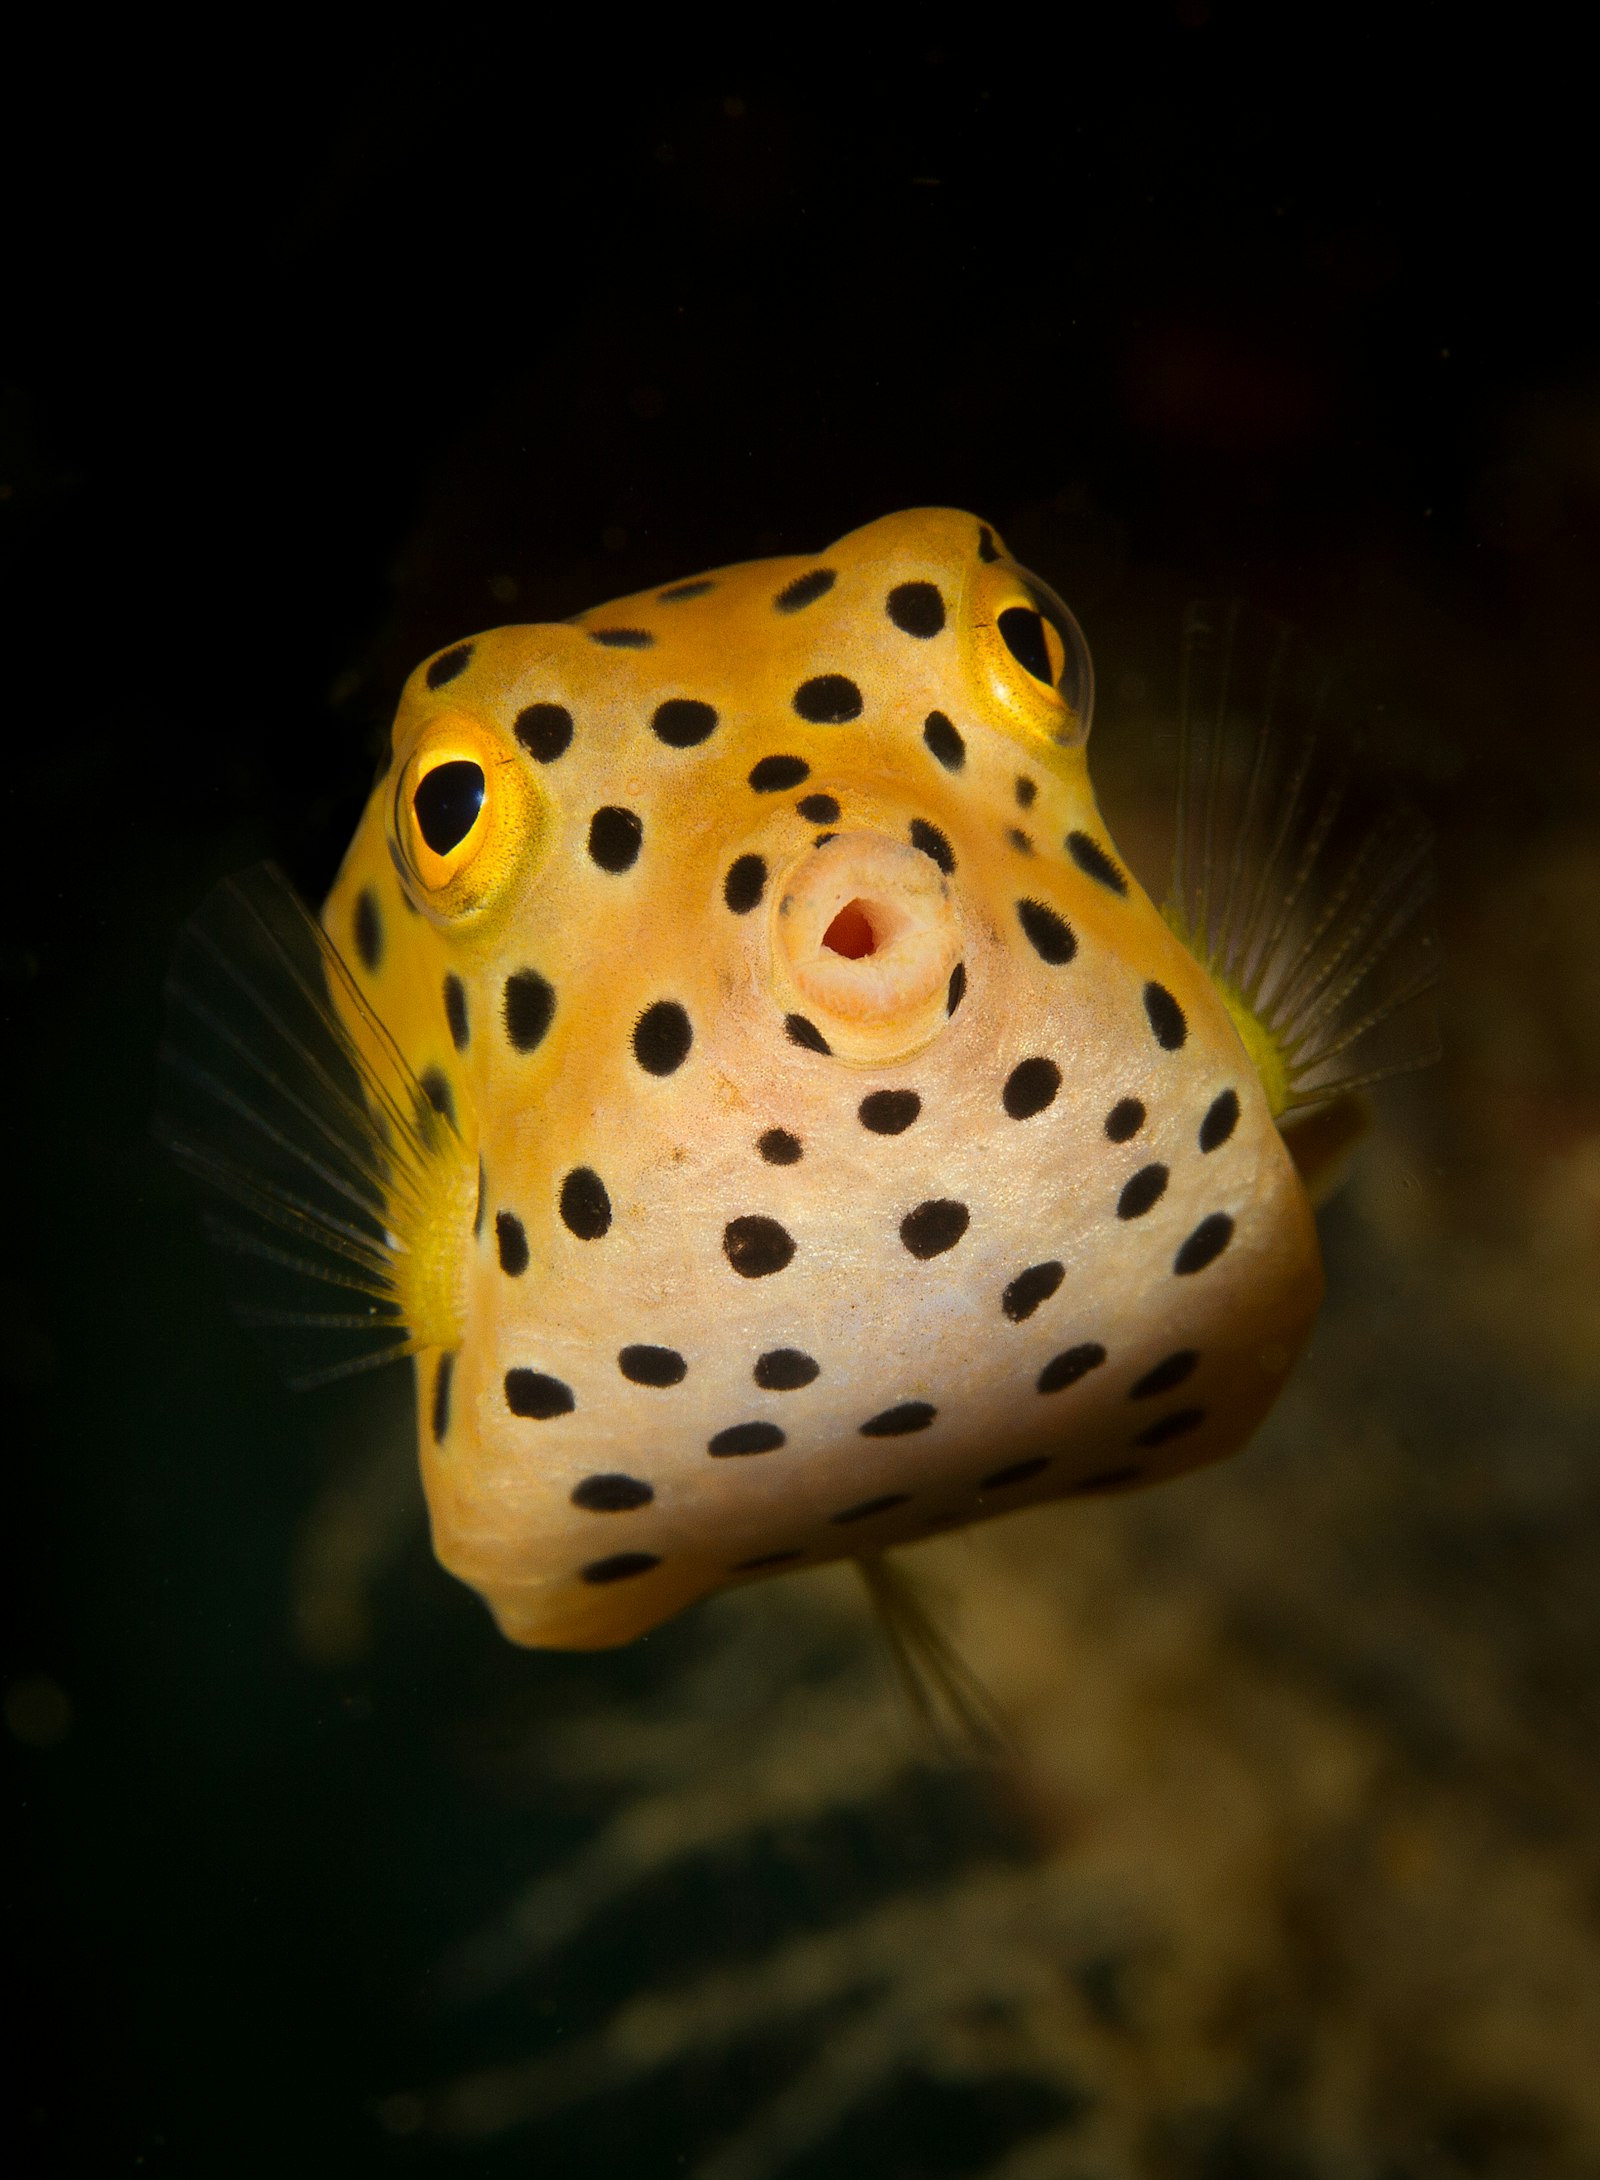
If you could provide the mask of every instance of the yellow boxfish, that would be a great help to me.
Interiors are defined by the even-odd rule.
[[[174,1066],[215,1122],[181,1132],[183,1160],[250,1215],[223,1235],[264,1273],[354,1288],[355,1308],[256,1307],[258,1321],[416,1357],[420,1455],[436,1551],[518,1643],[589,1648],[625,1642],[718,1587],[894,1546],[1041,1501],[1149,1485],[1238,1449],[1270,1409],[1318,1311],[1322,1280],[1311,1201],[1280,1121],[1350,1085],[1366,1032],[1428,981],[1427,962],[1373,993],[1426,892],[1426,848],[1413,832],[1371,835],[1330,866],[1335,811],[1263,733],[1240,742],[1220,668],[1206,747],[1187,756],[1175,899],[1159,913],[1109,839],[1087,773],[1092,665],[1071,612],[972,515],[922,509],[868,524],[819,555],[727,567],[552,624],[493,629],[427,659],[403,691],[387,761],[317,928],[270,877],[232,882],[192,925],[173,976]],[[1218,658],[1226,628],[1200,620],[1191,659]]]

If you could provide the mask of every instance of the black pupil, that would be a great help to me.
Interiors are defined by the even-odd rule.
[[[1083,711],[1086,693],[1081,668],[1081,642],[1070,619],[1050,592],[1040,585],[1032,589],[1040,612],[1056,629],[1061,642],[1063,659],[1058,688],[1062,697],[1075,712]]]
[[[1000,632],[1011,654],[1029,674],[1047,686],[1053,686],[1054,679],[1041,614],[1030,608],[1015,606],[1002,611],[997,620]]]
[[[446,855],[469,834],[481,808],[485,789],[485,776],[480,766],[469,760],[454,760],[435,767],[417,784],[412,800],[419,828],[428,847],[437,855]]]

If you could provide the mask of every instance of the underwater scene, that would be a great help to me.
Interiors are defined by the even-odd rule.
[[[639,63],[530,132],[515,71],[465,51],[448,112],[442,50],[260,55],[227,113],[193,109],[148,57],[42,95],[22,166],[60,181],[17,252],[24,314],[0,383],[0,557],[12,651],[10,911],[0,937],[11,1132],[0,1341],[12,1498],[3,1696],[14,2061],[8,2171],[867,2180],[1594,2180],[1600,2152],[1600,312],[1566,267],[1594,187],[1551,107],[1569,62],[1467,54],[1452,97],[1372,19],[1334,41],[1188,0],[1034,67],[913,32],[844,75],[766,50]]]

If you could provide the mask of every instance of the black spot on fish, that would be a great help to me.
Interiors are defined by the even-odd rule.
[[[1219,1094],[1208,1109],[1202,1121],[1198,1134],[1199,1147],[1203,1153],[1209,1153],[1225,1144],[1234,1133],[1240,1114],[1239,1100],[1235,1091],[1229,1087]]]
[[[791,1013],[785,1017],[785,1030],[789,1041],[797,1046],[825,1056],[831,1056],[832,1049],[823,1035],[811,1021],[802,1015]]]
[[[467,1049],[470,1032],[465,988],[460,978],[450,971],[443,979],[443,1000],[445,1014],[453,1045],[459,1054]]]
[[[967,974],[964,962],[958,961],[951,973],[947,988],[946,1003],[947,1016],[952,1016],[960,1005],[965,995],[967,984]]]
[[[947,1251],[957,1245],[968,1229],[970,1214],[966,1205],[951,1199],[931,1199],[920,1204],[905,1216],[900,1225],[900,1237],[909,1253],[921,1260],[928,1260]]]
[[[1019,1324],[1027,1319],[1060,1288],[1064,1275],[1064,1266],[1058,1261],[1048,1261],[1030,1267],[1019,1274],[1009,1283],[1002,1294],[1001,1306],[1006,1318]]]
[[[826,595],[834,586],[837,579],[834,570],[819,568],[795,578],[778,593],[773,602],[776,610],[787,615],[798,612]]]
[[[1145,1215],[1163,1196],[1168,1185],[1169,1169],[1157,1161],[1140,1168],[1125,1184],[1118,1198],[1117,1215],[1121,1220],[1131,1220]]]
[[[846,1524],[869,1518],[909,1503],[911,1494],[905,1493],[891,1493],[861,1502],[835,1514],[830,1518],[833,1524]]]
[[[684,602],[708,594],[716,588],[711,579],[696,579],[675,585],[657,594],[658,602],[669,603]]]
[[[886,611],[893,624],[904,633],[920,639],[930,639],[943,631],[946,621],[946,609],[940,592],[932,582],[920,580],[895,585],[886,598]]]
[[[843,724],[858,718],[864,708],[860,689],[851,679],[839,674],[825,674],[807,679],[797,690],[793,698],[793,708],[800,717],[813,724]]]
[[[977,552],[981,562],[993,563],[999,560],[1001,556],[991,529],[986,525],[979,525]]]
[[[820,1373],[820,1365],[804,1351],[792,1348],[780,1348],[763,1353],[756,1361],[753,1372],[755,1383],[764,1390],[773,1391],[797,1390],[813,1383]]]
[[[838,800],[830,795],[819,793],[803,797],[796,806],[799,814],[811,822],[826,825],[836,822],[842,813]]]
[[[1088,876],[1119,896],[1127,896],[1128,882],[1124,873],[1092,836],[1082,831],[1074,830],[1067,835],[1065,845],[1074,863]]]
[[[1129,1390],[1129,1399],[1142,1399],[1154,1397],[1176,1387],[1192,1374],[1199,1360],[1198,1350],[1186,1349],[1173,1352],[1138,1379]]]
[[[604,647],[637,650],[653,647],[655,639],[651,633],[642,629],[626,627],[611,627],[587,631],[591,641]]]
[[[667,1389],[680,1384],[686,1376],[688,1365],[682,1354],[670,1348],[646,1344],[633,1344],[622,1348],[617,1357],[620,1373],[631,1382],[656,1389]]]
[[[1158,1420],[1135,1435],[1134,1443],[1143,1447],[1156,1447],[1198,1429],[1205,1420],[1205,1410],[1198,1408],[1186,1408],[1174,1412]]]
[[[613,1555],[587,1564],[581,1570],[581,1579],[588,1584],[603,1585],[643,1575],[661,1564],[660,1555],[645,1552],[627,1552]]]
[[[1015,796],[1019,807],[1026,809],[1032,806],[1037,796],[1037,784],[1032,778],[1025,776],[1018,776],[1015,781]]]
[[[451,1389],[455,1356],[447,1351],[440,1358],[434,1382],[431,1418],[432,1433],[435,1444],[442,1442],[448,1432],[451,1410]]]
[[[619,874],[631,868],[640,853],[643,831],[642,821],[633,811],[619,806],[605,806],[595,812],[590,825],[588,840],[588,854],[597,866],[610,873]]]
[[[495,1226],[497,1250],[502,1271],[516,1278],[526,1272],[530,1261],[530,1253],[525,1228],[518,1215],[506,1210],[496,1213]]]
[[[767,867],[760,855],[746,854],[737,858],[728,870],[724,883],[724,896],[727,907],[736,915],[747,914],[759,904],[763,896],[767,877]]]
[[[527,1368],[513,1368],[506,1373],[504,1382],[505,1398],[510,1412],[520,1417],[547,1420],[572,1412],[576,1404],[571,1388],[555,1377]]]
[[[563,1222],[575,1237],[587,1241],[604,1237],[612,1221],[612,1209],[609,1195],[601,1178],[592,1168],[580,1167],[569,1172],[562,1183],[559,1200],[559,1209]]]
[[[935,826],[919,818],[912,818],[909,827],[909,835],[912,846],[933,860],[946,876],[954,872],[955,857],[948,838]]]
[[[673,698],[659,704],[652,717],[652,730],[660,741],[672,748],[685,748],[695,746],[707,740],[718,724],[718,714],[710,704],[695,699]]]
[[[514,731],[519,742],[537,762],[552,764],[566,752],[573,738],[574,724],[570,711],[559,703],[539,702],[525,708],[518,714]]]
[[[1050,965],[1063,965],[1072,961],[1077,951],[1076,938],[1068,924],[1054,909],[1034,899],[1027,898],[1017,901],[1016,912],[1024,933],[1040,958]]]
[[[1112,1142],[1121,1143],[1129,1140],[1143,1127],[1146,1117],[1146,1108],[1138,1098],[1128,1097],[1117,1102],[1107,1115],[1104,1125],[1106,1135]]]
[[[426,686],[431,690],[437,690],[458,678],[466,669],[471,660],[473,647],[469,642],[451,648],[431,661],[425,672]]]
[[[803,1148],[799,1139],[789,1131],[775,1127],[764,1132],[758,1140],[757,1147],[760,1155],[767,1163],[782,1166],[798,1163],[803,1155]]]
[[[369,886],[358,893],[353,911],[353,935],[358,957],[369,974],[376,973],[382,961],[384,936],[381,914],[375,893]]]
[[[792,1237],[778,1221],[763,1215],[745,1215],[729,1221],[724,1230],[723,1247],[732,1268],[743,1277],[751,1279],[773,1275],[783,1269],[792,1261],[796,1246]]]
[[[653,1487],[646,1482],[621,1473],[603,1473],[589,1476],[581,1481],[570,1494],[571,1503],[580,1509],[601,1513],[632,1511],[651,1503],[655,1495]]]
[[[1037,1390],[1042,1394],[1051,1394],[1070,1387],[1107,1360],[1107,1351],[1100,1343],[1088,1342],[1075,1346],[1056,1355],[1041,1371],[1037,1380]]]
[[[1151,980],[1144,985],[1143,997],[1146,1014],[1157,1041],[1164,1049],[1171,1051],[1182,1048],[1187,1036],[1187,1022],[1179,1002],[1167,988]]]
[[[1002,1094],[1003,1108],[1012,1119],[1022,1122],[1049,1108],[1058,1093],[1062,1079],[1059,1067],[1047,1057],[1037,1056],[1021,1061],[1007,1079]]]
[[[993,1472],[982,1479],[979,1488],[983,1490],[1001,1489],[1027,1481],[1040,1474],[1050,1466],[1050,1456],[1036,1456],[1017,1462]]]
[[[1009,828],[1006,836],[1009,844],[1019,853],[1030,855],[1034,852],[1033,843],[1029,835],[1017,828]]]
[[[907,1435],[927,1429],[936,1418],[937,1408],[926,1401],[911,1401],[899,1404],[874,1416],[859,1427],[859,1435],[876,1438]]]
[[[858,1117],[862,1125],[870,1131],[882,1135],[898,1135],[906,1131],[919,1117],[922,1102],[919,1094],[912,1089],[874,1091],[863,1098],[858,1108]]]
[[[758,793],[769,793],[785,790],[800,784],[810,775],[810,765],[797,755],[770,755],[758,761],[748,776],[748,785]]]
[[[786,1444],[786,1433],[779,1427],[766,1421],[752,1421],[731,1426],[719,1431],[708,1441],[707,1452],[716,1457],[754,1455],[776,1450]]]
[[[428,1105],[454,1127],[456,1119],[454,1093],[449,1080],[439,1066],[430,1066],[424,1070],[419,1086]]]
[[[644,1011],[635,1025],[632,1041],[635,1058],[644,1070],[658,1077],[668,1076],[682,1065],[690,1050],[694,1038],[687,1011],[677,1001],[663,1000],[654,1003]]]
[[[923,737],[926,746],[938,762],[951,773],[959,772],[963,768],[966,756],[966,747],[963,737],[948,717],[942,711],[934,710],[928,714],[924,724]]]
[[[1227,1247],[1234,1233],[1234,1221],[1228,1214],[1218,1212],[1208,1215],[1185,1240],[1174,1259],[1173,1271],[1180,1275],[1192,1275],[1210,1265]]]
[[[515,1050],[525,1053],[535,1050],[548,1032],[555,1006],[555,993],[549,982],[535,970],[524,969],[512,973],[506,980],[503,996],[503,1015],[507,1038]]]

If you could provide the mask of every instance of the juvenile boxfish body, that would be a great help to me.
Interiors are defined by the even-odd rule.
[[[625,599],[564,624],[493,629],[427,660],[403,692],[391,753],[322,918],[351,981],[332,980],[337,1013],[363,1071],[396,1059],[429,1103],[409,1150],[382,1126],[393,1176],[382,1219],[392,1290],[417,1370],[420,1453],[436,1551],[518,1643],[582,1647],[622,1643],[719,1586],[895,1545],[1037,1502],[1150,1484],[1236,1450],[1267,1413],[1311,1327],[1323,1284],[1311,1207],[1228,997],[1146,897],[1107,836],[1086,771],[1090,661],[1072,617],[973,516],[923,509],[869,524],[817,557],[751,562]]]

